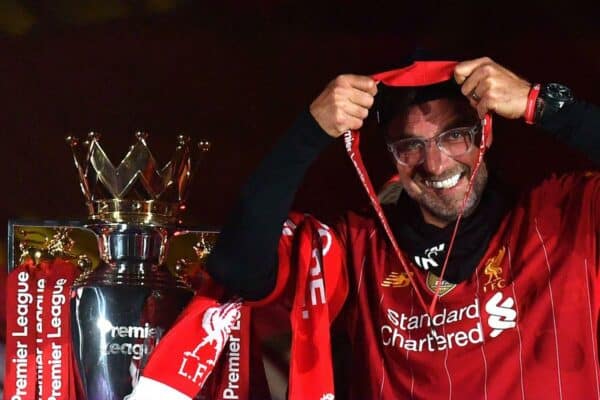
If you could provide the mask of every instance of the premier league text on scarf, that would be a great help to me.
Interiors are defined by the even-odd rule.
[[[29,333],[28,331],[29,317],[29,306],[33,301],[33,296],[29,292],[29,274],[23,271],[17,274],[17,330],[11,332],[11,336],[16,337],[27,337]],[[29,349],[28,344],[17,340],[15,357],[11,360],[16,366],[16,391],[10,400],[21,400],[24,396],[28,396],[27,388],[29,387],[27,379],[29,352],[34,349]]]
[[[48,363],[51,369],[51,392],[47,400],[52,400],[62,395],[62,369],[61,362],[63,355],[62,345],[53,340],[63,338],[62,323],[62,307],[67,300],[66,293],[66,279],[58,279],[52,289],[50,312],[51,310],[50,328],[45,336],[44,340],[50,340],[49,352],[50,356]],[[22,271],[17,274],[17,316],[16,323],[17,329],[11,333],[11,337],[26,338],[31,334],[29,330],[30,306],[33,302],[34,298],[30,292],[29,273]],[[15,357],[11,361],[16,365],[16,391],[10,400],[19,400],[30,397],[28,391],[31,387],[28,382],[29,354],[34,349],[30,349],[28,344],[17,339]],[[36,332],[42,333],[41,321],[43,293],[45,286],[45,280],[41,279],[37,281],[36,315]],[[42,357],[41,351],[39,347],[35,349],[36,355],[35,359],[38,373],[38,388],[40,388]],[[41,343],[43,337],[36,337],[36,344]]]

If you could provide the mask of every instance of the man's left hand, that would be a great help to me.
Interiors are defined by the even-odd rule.
[[[531,88],[531,84],[487,57],[465,61],[456,65],[454,75],[455,79],[461,86],[462,93],[466,96],[473,107],[477,109],[480,118],[484,117],[487,112],[493,112],[506,118],[513,119],[523,117],[527,104],[528,95]]]

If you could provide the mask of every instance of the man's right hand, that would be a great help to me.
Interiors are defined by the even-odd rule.
[[[376,82],[371,78],[367,76],[352,75],[348,74],[339,76],[328,84],[321,94],[314,100],[310,106],[310,112],[322,129],[329,135],[335,138],[339,137],[345,132],[349,130],[355,130],[362,127],[363,121],[367,116],[370,108],[373,104],[377,89]]]

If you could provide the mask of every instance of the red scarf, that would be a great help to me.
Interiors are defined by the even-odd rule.
[[[324,400],[334,399],[334,388],[329,331],[330,323],[341,308],[345,297],[343,293],[331,298],[327,296],[326,286],[334,285],[344,270],[342,263],[342,249],[330,228],[311,217],[294,213],[286,227],[280,246],[280,271],[295,271],[295,293],[290,315],[292,327],[292,340],[289,395],[291,399]],[[190,400],[199,392],[213,371],[223,377],[222,369],[217,368],[216,361],[221,353],[226,359],[231,349],[224,351],[234,331],[240,331],[247,307],[236,301],[221,304],[209,297],[199,295],[190,303],[173,328],[167,333],[151,356],[140,380],[129,400],[175,399]],[[236,392],[226,391],[227,385],[220,384],[221,391],[210,390],[212,399],[248,398],[250,390],[247,377]],[[247,327],[241,331],[242,343],[249,333]],[[298,252],[298,258],[292,260],[289,255]],[[282,295],[269,296],[267,303]],[[247,376],[250,371],[240,371]],[[260,303],[248,303],[257,307]]]
[[[158,399],[190,400],[204,387],[203,393],[209,393],[211,399],[247,399],[250,394],[249,330],[250,306],[257,306],[280,298],[282,293],[276,292],[262,302],[244,305],[238,300],[220,304],[214,295],[197,295],[151,355],[140,380],[129,399],[149,400]],[[35,399],[39,398],[76,399],[70,340],[68,292],[78,271],[71,263],[58,259],[51,264],[43,263],[38,267],[29,262],[19,266],[9,275],[7,283],[7,339],[5,397],[15,399]],[[295,279],[293,303],[290,315],[292,327],[292,343],[289,396],[294,400],[334,400],[334,390],[329,331],[330,324],[341,308],[346,294],[333,289],[339,277],[345,274],[343,250],[331,229],[310,217],[294,214],[285,228],[280,245],[280,268],[277,283]],[[374,79],[390,86],[422,86],[442,82],[452,78],[455,62],[418,62],[406,68],[373,75]],[[405,269],[409,264],[403,259],[380,206],[360,156],[358,132],[348,132],[345,137],[347,151]],[[484,137],[491,131],[491,119],[487,115],[484,124]],[[427,306],[418,290],[417,295],[424,309],[434,310],[435,302]],[[208,377],[214,372],[218,381],[213,379],[212,388],[207,387]],[[485,140],[482,139],[481,159]]]
[[[53,261],[43,261],[37,266],[30,260],[15,268],[8,276],[6,310],[7,322],[6,355],[5,398],[10,399],[30,400],[51,398],[68,400],[77,398],[71,351],[69,305],[71,284],[79,273],[78,268],[70,262],[58,258]]]
[[[343,258],[342,249],[330,229],[311,218],[304,218],[294,215],[291,224],[285,225],[280,248],[280,267],[278,279],[288,279],[287,270],[291,265],[296,274],[294,300],[290,316],[292,327],[292,343],[289,390],[290,400],[334,400],[334,392],[329,331],[330,323],[341,307],[344,298],[330,299],[326,288],[332,284],[332,277],[344,272],[342,262]],[[182,395],[181,399],[191,399],[199,388],[190,378],[179,376],[176,383],[174,379],[176,364],[169,364],[167,355],[172,353],[173,347],[166,342],[154,351],[143,376],[148,377],[149,365],[154,365],[150,371],[154,371],[152,386],[148,385],[148,390],[134,399],[160,399],[160,395],[149,397],[162,385],[167,385],[168,389]],[[373,79],[389,86],[426,86],[446,81],[452,78],[456,62],[417,62],[409,67],[373,75]],[[396,252],[405,270],[409,269],[409,264],[402,255],[383,212],[361,158],[359,147],[359,131],[345,133],[344,138],[347,152]],[[203,306],[191,305],[196,322],[190,324],[181,320],[169,333],[170,339],[178,345],[185,341],[186,345],[176,352],[178,360],[180,350],[192,348],[195,343],[205,341],[206,335],[199,322],[204,312],[215,307],[229,307],[227,303],[223,305],[204,299]],[[435,309],[435,300],[428,306],[412,279],[412,274],[407,273],[424,310],[429,311]],[[483,122],[484,126],[480,158],[483,157],[485,138],[491,132],[491,119],[488,114]],[[281,245],[294,247],[298,251],[281,252]],[[281,293],[274,293],[265,301],[274,301]],[[212,371],[211,365],[206,367],[203,378]],[[297,260],[289,260],[289,254],[297,254]],[[292,235],[291,228],[299,225],[297,232]],[[138,385],[134,393],[141,393],[142,386]]]

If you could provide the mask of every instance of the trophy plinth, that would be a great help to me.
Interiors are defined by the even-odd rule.
[[[74,283],[71,304],[72,336],[82,390],[88,400],[121,400],[131,392],[137,381],[149,355],[193,295],[190,284],[174,269],[166,268],[165,258],[171,237],[178,233],[177,226],[179,215],[185,208],[184,203],[192,173],[191,153],[188,138],[179,135],[174,157],[160,170],[146,143],[147,135],[138,133],[134,144],[118,166],[113,165],[100,145],[98,135],[92,133],[84,143],[74,138],[67,139],[73,150],[75,161],[91,222],[85,226],[96,233],[100,261],[96,266],[88,265]],[[199,153],[209,151],[208,143],[200,142]]]

